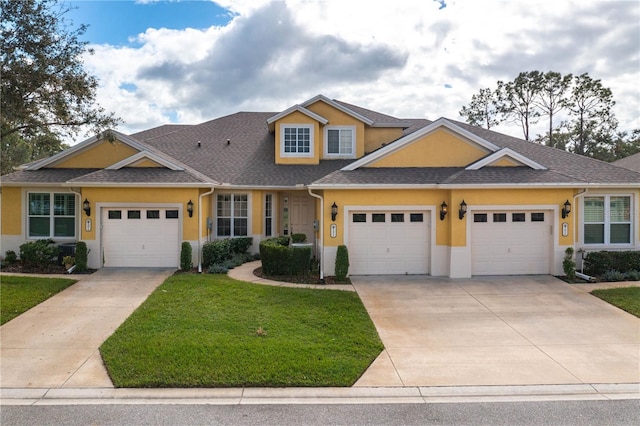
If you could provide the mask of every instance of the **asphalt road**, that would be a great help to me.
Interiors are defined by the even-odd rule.
[[[276,425],[465,425],[640,425],[640,400],[618,400],[614,401],[576,401],[481,403],[318,405],[94,405],[0,406],[0,422],[3,426],[22,425]]]

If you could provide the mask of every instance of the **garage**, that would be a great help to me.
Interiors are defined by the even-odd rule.
[[[430,234],[430,219],[428,211],[355,211],[349,213],[348,238],[348,245],[350,265],[349,273],[353,275],[415,274],[429,274]]]
[[[180,211],[176,208],[139,208],[135,207],[117,208],[102,208],[102,227],[103,259],[105,267],[178,267],[180,242]]]
[[[472,213],[471,238],[472,262],[472,275],[505,275],[546,274],[550,272],[550,255],[552,236],[552,229],[551,225],[552,215],[550,211],[477,211]]]

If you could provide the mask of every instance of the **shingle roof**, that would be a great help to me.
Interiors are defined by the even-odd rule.
[[[613,162],[612,164],[616,166],[621,167],[638,172],[640,172],[640,152],[637,153],[619,160]]]
[[[69,183],[87,184],[96,183],[104,184],[115,183],[119,184],[126,183],[142,183],[146,184],[150,183],[165,184],[188,183],[203,183],[205,181],[185,171],[173,170],[161,168],[124,168],[115,170],[102,169],[68,180]]]
[[[41,183],[60,184],[76,178],[80,176],[94,172],[99,169],[78,169],[56,168],[49,169],[44,169],[29,171],[17,171],[0,177],[0,181],[4,184],[10,183],[14,184],[21,183]]]

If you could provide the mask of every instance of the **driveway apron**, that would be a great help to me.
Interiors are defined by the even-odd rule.
[[[90,275],[70,276],[82,280],[0,327],[0,387],[5,388],[50,388],[113,387],[102,362],[98,348],[117,328],[174,270],[153,268],[104,268]]]
[[[423,276],[352,276],[351,280],[375,324],[385,349],[358,381],[355,386],[431,386],[514,385],[608,383],[640,383],[640,319],[613,306],[552,276],[485,277],[466,279],[454,279]]]

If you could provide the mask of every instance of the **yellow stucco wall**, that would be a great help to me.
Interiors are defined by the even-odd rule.
[[[387,144],[400,138],[402,135],[403,130],[400,128],[379,128],[367,127],[365,130],[364,152],[369,153],[381,148],[385,144]]]
[[[356,158],[363,156],[365,151],[365,128],[364,123],[337,109],[321,101],[318,101],[313,104],[308,106],[307,109],[327,119],[329,122],[326,126],[355,126],[356,142]],[[324,148],[325,144],[324,137],[324,126],[321,126],[319,135],[321,151],[321,158],[324,158]]]
[[[473,143],[464,141],[460,136],[456,136],[445,130],[440,129],[417,140],[399,150],[392,153],[372,163],[369,167],[464,167],[486,156],[488,153]]]
[[[22,218],[20,212],[23,212],[23,205],[22,192],[21,188],[5,187],[2,190],[2,207],[0,227],[1,227],[1,235],[21,235],[22,231]]]
[[[160,165],[154,161],[147,158],[145,158],[130,165],[127,167],[148,168],[157,168],[161,167],[164,168],[165,166]]]
[[[256,235],[258,234],[262,235],[264,231],[263,232],[264,214],[264,207],[265,203],[264,198],[264,191],[252,191],[251,198],[252,196],[252,209],[251,213],[252,223],[252,233]]]
[[[509,167],[520,166],[520,164],[519,164],[513,160],[505,157],[504,157],[499,160],[490,164],[491,167]]]
[[[81,151],[70,157],[50,167],[59,168],[105,168],[139,152],[132,148],[118,141],[112,143],[107,141],[102,141],[91,146],[91,147]]]

